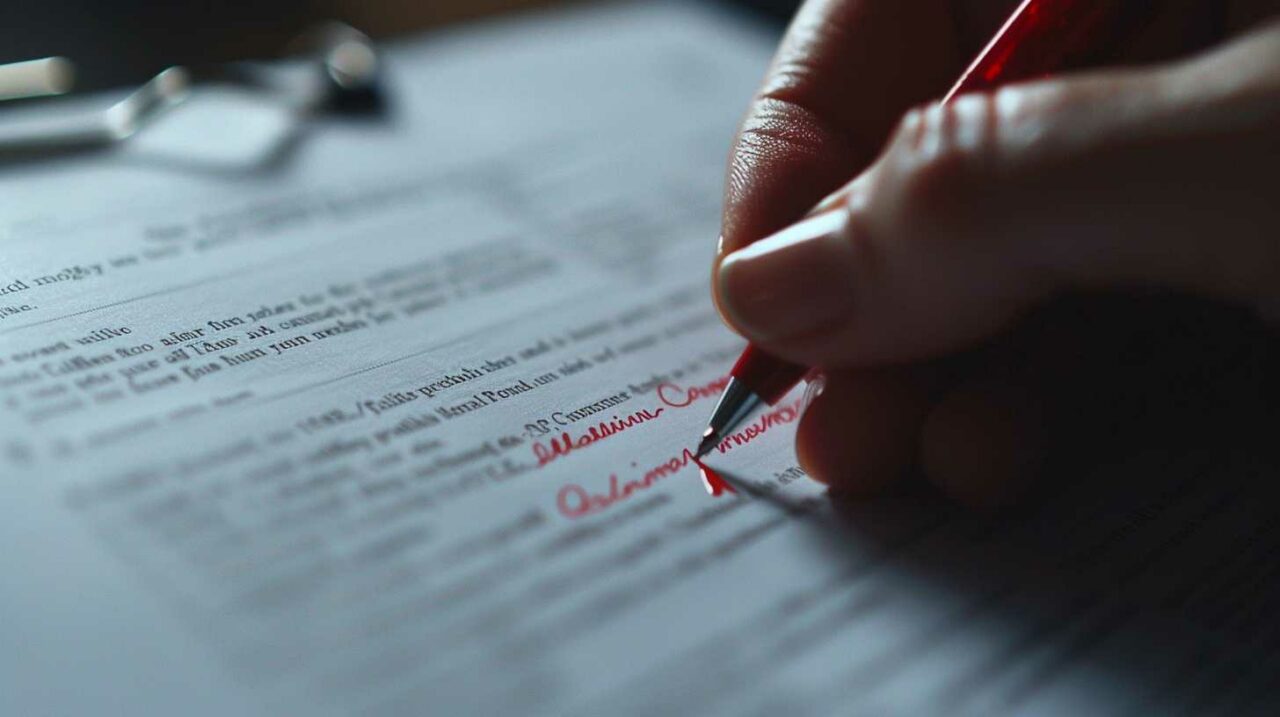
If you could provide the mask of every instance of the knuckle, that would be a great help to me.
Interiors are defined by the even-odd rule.
[[[982,175],[994,156],[991,97],[987,95],[974,95],[960,98],[946,105],[937,104],[907,113],[895,134],[894,145],[890,153],[890,167],[885,176],[903,209],[915,216],[952,215],[980,190]]]
[[[918,141],[918,136],[923,123],[926,107],[914,107],[905,113],[891,132],[887,146],[890,152],[903,151]]]
[[[1049,82],[1003,88],[996,92],[992,101],[991,136],[993,145],[1004,149],[1005,155],[1034,155],[1039,150],[1045,148],[1055,134],[1054,124],[1058,118],[1072,114],[1067,111],[1080,102],[1068,86],[1060,83]]]

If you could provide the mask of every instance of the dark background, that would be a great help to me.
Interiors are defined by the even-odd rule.
[[[171,65],[281,56],[288,42],[313,24],[330,19],[341,19],[376,38],[400,36],[443,25],[506,12],[515,12],[568,2],[552,0],[166,0],[31,0],[5,3],[0,12],[0,64],[58,54],[71,58],[77,65],[77,89],[90,89],[138,82]],[[706,0],[777,25],[779,31],[799,0]]]

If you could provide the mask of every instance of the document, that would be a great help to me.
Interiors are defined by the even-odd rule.
[[[723,167],[736,120],[768,61],[774,38],[744,21],[686,3],[603,5],[521,17],[398,43],[386,49],[387,119],[306,118],[282,156],[266,163],[231,146],[260,126],[281,135],[281,119],[227,90],[207,90],[121,151],[0,166],[0,714],[380,715],[1071,714],[1263,712],[1277,673],[1276,523],[1266,507],[1203,475],[1225,469],[1214,454],[1192,462],[1149,451],[1090,479],[1127,491],[1128,502],[1069,486],[1054,506],[997,529],[921,496],[847,503],[806,477],[791,449],[802,392],[756,417],[706,460],[728,483],[708,488],[690,454],[743,341],[721,325],[706,282],[718,224]]]

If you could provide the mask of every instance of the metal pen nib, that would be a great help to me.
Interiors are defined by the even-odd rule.
[[[720,442],[721,438],[712,427],[708,427],[704,432],[695,453],[695,458],[700,459],[706,455]]]
[[[695,458],[701,458],[711,451],[764,402],[757,394],[736,378],[731,378],[713,412],[695,454]]]

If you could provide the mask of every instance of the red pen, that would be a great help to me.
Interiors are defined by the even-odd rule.
[[[1040,77],[1050,73],[1091,63],[1106,48],[1115,47],[1158,8],[1161,0],[1024,0],[1000,30],[944,98],[944,104],[962,94],[989,89],[997,85]],[[810,368],[780,360],[750,345],[732,368],[731,377],[712,415],[696,452],[697,457],[704,456],[762,405],[776,403],[805,377]]]

